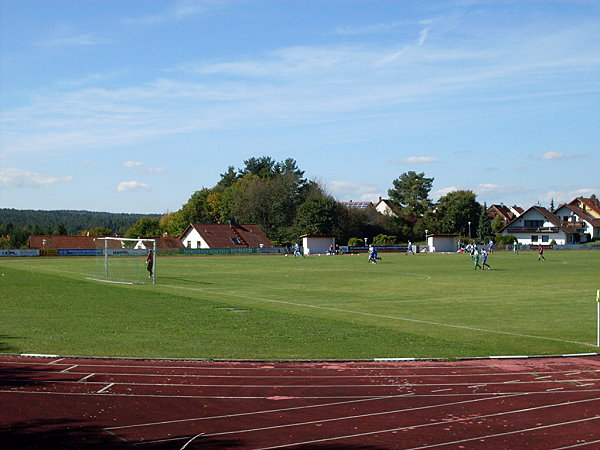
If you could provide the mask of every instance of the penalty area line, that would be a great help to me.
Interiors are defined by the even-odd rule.
[[[590,347],[596,347],[595,344],[549,337],[540,336],[495,330],[459,325],[450,324],[425,320],[408,318],[396,316],[356,311],[330,307],[306,304],[245,295],[233,292],[219,291],[203,288],[194,288],[179,286],[162,284],[161,286],[170,288],[195,291],[204,292],[208,291],[216,294],[247,299],[288,305],[351,314],[410,322],[451,328],[468,330],[480,332],[522,337],[529,338],[582,345]]]

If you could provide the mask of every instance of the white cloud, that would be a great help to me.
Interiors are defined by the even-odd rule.
[[[130,168],[140,167],[144,165],[144,163],[143,162],[135,161],[128,161],[123,163],[123,167]]]
[[[552,151],[550,151],[540,156],[540,159],[547,160],[560,160],[575,159],[582,158],[587,156],[586,154],[582,153],[571,155],[566,155],[560,152]]]
[[[395,163],[418,164],[434,163],[439,162],[439,158],[435,157],[427,156],[413,156],[411,157],[403,158],[394,160],[391,162]]]
[[[119,183],[116,189],[119,192],[124,192],[134,190],[150,190],[150,186],[144,183],[137,181],[124,181]]]
[[[88,32],[86,33],[80,33],[72,26],[63,24],[57,28],[49,38],[36,42],[34,45],[45,48],[60,47],[94,46],[96,45],[108,43],[109,41],[105,39]]]
[[[166,172],[166,168],[158,167],[160,168],[149,168],[148,171],[150,173],[157,174],[161,174],[165,172]]]
[[[71,181],[75,178],[71,176],[51,176],[40,173],[17,168],[0,168],[0,187],[40,187],[53,185],[58,183]]]
[[[376,186],[358,182],[346,181],[331,181],[327,183],[327,188],[332,194],[336,198],[340,201],[377,201],[380,195],[380,189]]]
[[[432,193],[432,199],[435,201],[439,200],[439,198],[440,198],[452,192],[453,192],[457,191],[462,189],[461,188],[457,186],[451,186],[443,188],[442,188]]]

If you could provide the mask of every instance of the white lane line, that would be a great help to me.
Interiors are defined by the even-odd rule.
[[[65,360],[65,358],[60,358],[55,360],[54,360],[48,363],[48,365],[56,364],[60,362],[61,361]]]
[[[596,420],[600,419],[600,416],[596,416],[592,417],[588,417],[581,419],[550,424],[534,427],[515,430],[507,432],[481,436],[465,439],[434,444],[411,448],[406,450],[417,450],[442,446],[453,445],[477,440],[492,439],[498,437],[507,436],[513,434],[517,434],[530,432],[545,429],[584,422],[592,420]]]
[[[552,407],[571,405],[577,403],[592,401],[600,401],[600,398],[587,399],[537,407],[527,408],[516,410],[469,417],[467,418],[461,418],[439,422],[426,423],[409,427],[401,427],[354,434],[352,435],[345,435],[327,438],[278,445],[271,447],[265,447],[257,450],[265,450],[319,443],[365,436],[404,430],[405,429],[415,429],[440,425],[446,425],[461,422],[468,420],[481,419],[525,412],[529,412]],[[600,418],[600,416],[583,419],[581,420],[594,420]],[[409,450],[415,450],[418,448],[428,448],[426,447],[418,447]],[[209,438],[212,434],[206,436]]]
[[[95,393],[100,394],[106,391],[111,388],[111,387],[115,385],[115,383],[110,383]]]
[[[65,373],[79,366],[77,365],[73,365],[73,366],[66,368],[60,371],[60,373]]]
[[[91,377],[95,375],[95,373],[91,373],[77,381],[79,383],[84,382]]]
[[[567,446],[559,447],[560,448],[555,448],[552,450],[564,450],[579,447],[588,446],[592,444],[600,444],[600,440],[593,440],[595,441],[591,441],[583,442]]]
[[[302,426],[347,420],[359,419],[369,417],[409,412],[450,406],[463,405],[469,403],[492,400],[504,399],[521,395],[519,394],[513,394],[500,397],[489,397],[481,399],[470,400],[437,405],[433,405],[395,410],[377,412],[365,414],[338,417],[326,419],[315,420],[292,423],[272,426],[221,432],[206,434],[207,437],[219,436],[231,434],[237,434],[269,430],[292,427]],[[140,442],[139,445],[162,442],[162,440]],[[287,444],[281,446],[283,447],[298,444]],[[440,422],[437,424],[446,423],[451,423],[451,421],[446,422]],[[187,437],[177,438],[180,439],[186,439]],[[463,421],[468,419],[459,419]],[[307,442],[312,443],[313,441]]]

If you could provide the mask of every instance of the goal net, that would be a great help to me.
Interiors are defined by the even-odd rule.
[[[96,256],[95,273],[90,279],[115,283],[132,284],[156,284],[156,239],[139,239],[107,237],[99,237],[94,239],[96,246]]]

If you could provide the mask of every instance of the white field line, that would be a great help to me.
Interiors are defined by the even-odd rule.
[[[336,308],[292,302],[264,298],[244,295],[233,292],[219,291],[206,288],[192,288],[181,286],[161,284],[159,286],[178,289],[205,292],[208,291],[222,295],[226,295],[254,300],[276,303],[309,308],[328,310],[336,312],[374,317],[432,325],[451,328],[464,329],[486,333],[500,334],[504,335],[524,337],[528,338],[561,342],[582,345],[590,347],[597,347],[595,343],[591,343],[525,334],[521,333],[507,332],[496,330],[491,330],[478,327],[471,327],[424,320],[407,318],[395,316],[340,309]],[[86,276],[87,274],[65,270],[49,268],[42,268],[36,267],[35,270],[44,270],[75,274]]]
[[[554,407],[565,406],[592,401],[600,401],[599,397],[593,399],[589,399],[565,402],[556,404],[540,406],[496,413],[473,416],[466,418],[461,418],[439,422],[435,422],[418,425],[414,425],[410,427],[400,427],[350,435],[339,436],[328,438],[285,444],[272,447],[266,447],[256,450],[266,450],[270,449],[304,445],[358,437],[404,430],[405,429],[415,429],[440,425],[446,425],[463,422],[469,420],[481,419],[519,413],[525,413]],[[599,419],[600,415],[595,417],[581,420],[592,420]],[[418,447],[411,450],[419,448],[428,448],[426,447]],[[211,434],[206,437],[214,436]]]
[[[259,301],[282,304],[313,309],[319,309],[348,314],[353,314],[357,315],[417,323],[451,328],[462,329],[480,332],[522,337],[536,339],[554,341],[582,345],[590,347],[596,347],[596,343],[591,343],[554,338],[541,336],[487,329],[482,328],[450,324],[425,320],[415,319],[383,314],[372,313],[322,306],[286,301],[246,295],[234,292],[219,291],[206,288],[193,288],[181,286],[161,284],[161,287],[167,287],[169,288],[204,292],[209,291],[214,294],[225,295]]]
[[[115,385],[115,383],[110,383],[95,393],[100,394],[106,391]]]

